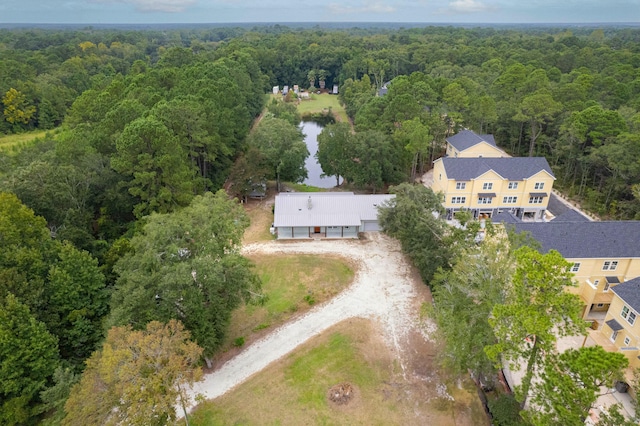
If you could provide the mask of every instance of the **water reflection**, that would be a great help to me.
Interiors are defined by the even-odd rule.
[[[307,122],[301,122],[300,125],[305,136],[305,142],[310,153],[310,154],[305,163],[308,173],[308,178],[303,183],[312,186],[323,188],[331,188],[336,186],[336,180],[335,176],[319,177],[323,173],[322,169],[315,156],[318,148],[318,143],[317,138],[324,127],[314,122],[309,121]],[[342,184],[342,177],[340,181]]]

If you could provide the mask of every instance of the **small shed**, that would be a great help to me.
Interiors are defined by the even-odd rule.
[[[283,193],[276,196],[274,212],[274,226],[278,239],[340,238],[357,238],[360,232],[375,232],[380,230],[378,219],[378,207],[395,196],[390,194],[356,195],[351,192],[322,192],[320,193]]]
[[[333,86],[332,94],[337,95],[338,93],[338,86],[339,85],[335,84]]]
[[[286,85],[283,87],[282,94],[285,95],[289,92],[289,87],[290,86]]]
[[[273,95],[275,95],[279,94],[280,88],[279,90],[279,86],[273,86],[272,91]]]
[[[298,94],[299,92],[299,87],[298,85],[294,85],[293,87],[294,93]]]

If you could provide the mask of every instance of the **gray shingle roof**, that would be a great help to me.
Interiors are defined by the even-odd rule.
[[[554,218],[552,222],[583,222],[590,221],[588,218],[578,211],[574,209],[572,209],[564,212]]]
[[[640,312],[640,277],[638,277],[612,287],[613,292],[619,296],[622,300],[637,312]]]
[[[276,196],[274,214],[274,227],[307,226],[360,226],[362,221],[377,220],[377,207],[396,196],[392,194],[356,195],[352,193],[328,193],[284,193]]]
[[[463,151],[475,145],[484,141],[491,145],[496,146],[495,140],[493,135],[478,135],[472,131],[468,130],[463,130],[458,133],[446,139],[446,141],[459,151]]]
[[[532,237],[541,243],[543,253],[553,249],[558,251],[566,258],[596,258],[605,259],[636,258],[640,257],[640,221],[598,221],[558,222],[554,221],[548,222],[523,222],[512,224],[517,232],[525,231],[531,233]]]
[[[533,176],[542,170],[547,171],[552,177],[553,174],[547,160],[543,157],[512,157],[490,158],[483,157],[479,158],[457,158],[443,157],[442,160],[448,178],[458,181],[468,181],[479,177],[492,169],[501,176],[506,179],[514,181],[519,181]]]

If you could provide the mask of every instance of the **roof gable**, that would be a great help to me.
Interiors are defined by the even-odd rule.
[[[463,151],[471,147],[483,142],[497,148],[495,141],[492,135],[479,135],[472,131],[468,130],[464,130],[446,139],[447,142],[459,151]]]
[[[625,282],[612,287],[612,291],[622,299],[623,301],[637,312],[640,312],[640,277]]]

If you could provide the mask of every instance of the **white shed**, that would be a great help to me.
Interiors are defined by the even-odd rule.
[[[356,195],[350,192],[320,192],[318,193],[282,193],[276,196],[274,214],[274,225],[279,239],[330,238],[357,238],[359,232],[380,231],[378,220],[378,206],[396,196],[387,194],[365,195]]]

